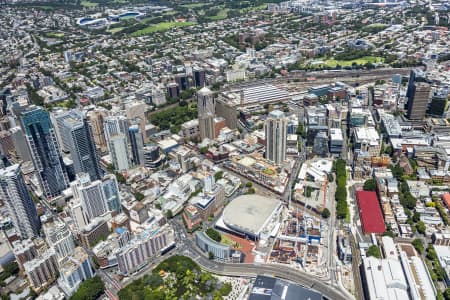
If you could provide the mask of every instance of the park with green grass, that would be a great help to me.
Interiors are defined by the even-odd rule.
[[[140,36],[147,35],[152,33],[161,32],[169,30],[173,28],[178,28],[190,26],[197,24],[194,22],[162,22],[160,23],[154,24],[144,28],[136,31],[132,33],[132,36]]]
[[[332,58],[321,61],[312,62],[312,65],[325,68],[336,68],[337,66],[346,67],[351,66],[356,64],[359,65],[365,65],[370,63],[373,64],[381,63],[385,62],[383,57],[371,56],[364,56],[364,57],[348,60],[339,60]]]
[[[215,21],[226,19],[228,17],[228,13],[229,9],[227,8],[223,8],[218,11],[216,15],[212,16],[208,16],[207,19]]]
[[[98,6],[98,3],[89,1],[88,0],[84,0],[80,2],[81,6],[89,8],[90,7],[94,7]]]
[[[135,280],[119,291],[118,295],[120,300],[149,299],[157,300],[172,299],[223,299],[232,292],[232,287],[230,283],[223,283],[210,273],[204,271],[190,258],[183,256],[176,255],[166,259],[153,269],[151,273],[145,275],[141,278]],[[95,298],[84,298],[87,299],[97,299]]]

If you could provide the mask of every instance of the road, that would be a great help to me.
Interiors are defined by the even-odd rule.
[[[334,199],[334,197],[336,186],[335,181],[328,183],[327,192],[327,201],[326,205],[330,211],[330,217],[328,221],[328,246],[327,244],[328,258],[327,260],[328,264],[328,269],[330,274],[331,284],[335,284],[333,283],[336,282],[335,273],[335,268],[336,264],[335,259],[336,249],[336,238],[335,233],[336,223],[335,225],[336,219],[336,214],[335,210],[336,206]]]
[[[151,259],[149,264],[122,282],[124,286],[141,277],[150,272],[159,263],[165,259],[175,254],[187,256],[194,260],[203,270],[219,275],[245,277],[255,277],[258,275],[263,275],[272,276],[287,280],[303,286],[321,292],[326,299],[341,300],[345,300],[352,299],[352,296],[345,292],[330,285],[328,281],[287,266],[278,264],[255,264],[233,263],[226,263],[208,259],[200,249],[196,246],[195,241],[190,238],[186,235],[185,229],[179,217],[175,217],[170,222],[174,229],[178,240],[176,249],[163,256],[159,256]]]

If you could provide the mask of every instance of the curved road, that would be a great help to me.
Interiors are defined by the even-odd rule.
[[[209,272],[221,275],[236,276],[248,276],[252,277],[258,275],[268,275],[288,280],[309,288],[319,291],[322,295],[328,299],[339,300],[348,300],[348,296],[337,290],[330,285],[319,280],[309,274],[286,267],[277,265],[263,264],[259,265],[247,264],[226,264],[215,262],[213,268],[208,267],[206,260],[203,256],[195,261],[204,269]]]
[[[205,270],[209,272],[221,275],[236,276],[244,276],[253,277],[257,275],[264,275],[273,276],[284,279],[315,290],[321,293],[326,299],[341,300],[347,300],[355,298],[350,294],[339,290],[327,282],[327,279],[322,279],[301,271],[284,265],[268,264],[256,264],[234,263],[225,263],[209,260],[197,246],[193,240],[188,238],[179,240],[177,249],[181,255],[189,256]],[[174,221],[172,224],[175,230],[179,232],[184,232],[184,225]]]
[[[124,287],[133,281],[149,273],[160,262],[170,256],[175,254],[182,255],[189,257],[193,260],[204,270],[215,274],[227,276],[252,277],[259,275],[264,275],[276,277],[290,281],[300,285],[320,292],[325,299],[340,300],[356,299],[350,293],[329,283],[329,278],[320,278],[315,276],[287,266],[278,264],[257,264],[235,263],[225,263],[208,259],[200,249],[196,246],[195,241],[185,237],[176,239],[178,240],[176,249],[165,255],[152,259],[151,263],[134,274],[126,280],[122,282]],[[184,225],[176,221],[175,217],[170,223],[178,234],[185,233]]]

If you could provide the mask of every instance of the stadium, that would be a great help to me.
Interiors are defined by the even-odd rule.
[[[255,240],[265,239],[277,232],[279,227],[280,213],[282,209],[282,205],[280,201],[276,199],[258,195],[242,195],[231,201],[225,208],[221,217],[216,223],[216,228],[239,236]]]
[[[140,12],[134,11],[127,11],[117,14],[111,14],[106,17],[108,18],[103,18],[98,15],[99,14],[81,18],[77,19],[77,24],[82,27],[95,28],[102,28],[110,23],[119,22],[123,20],[130,19],[137,19],[141,18],[146,15]]]

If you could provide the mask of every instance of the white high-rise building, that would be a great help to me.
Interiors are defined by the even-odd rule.
[[[212,192],[213,188],[214,188],[215,182],[214,176],[210,173],[207,173],[204,179],[204,191],[205,193],[209,193]]]
[[[88,221],[95,218],[102,215],[109,211],[107,203],[102,184],[101,180],[98,180],[91,182],[89,175],[86,173],[79,173],[75,182],[71,184],[72,191],[75,199],[80,199],[81,204],[83,211]]]
[[[282,164],[286,157],[287,126],[288,121],[286,117],[285,119],[284,113],[278,110],[273,110],[275,111],[270,112],[268,117],[265,122],[264,127],[265,130],[266,158],[267,159],[278,165]]]
[[[119,213],[122,211],[121,206],[121,202],[118,184],[117,180],[115,175],[111,174],[108,174],[103,177],[102,181],[102,185],[105,197],[108,207],[109,211],[115,211]]]
[[[80,247],[76,247],[69,258],[61,264],[60,269],[60,277],[58,281],[59,285],[65,293],[69,296],[73,295],[76,291],[81,283],[85,280],[91,278],[95,275],[94,270],[90,264],[89,257],[85,250]]]
[[[86,217],[83,211],[83,206],[82,208],[81,200],[78,198],[73,198],[69,204],[69,211],[73,221],[74,221],[75,229],[77,232],[81,232],[81,230],[86,227],[85,226],[89,224],[89,220]]]
[[[122,134],[118,134],[109,138],[109,146],[111,158],[115,168],[115,170],[119,171],[128,170],[130,167],[130,161],[127,144],[126,135]]]
[[[201,140],[206,138],[214,140],[215,136],[214,124],[215,108],[215,102],[213,94],[211,90],[206,87],[204,87],[198,91],[197,96],[197,103],[198,117],[200,136]]]
[[[15,229],[18,234],[24,239],[35,237],[39,235],[41,225],[40,220],[37,214],[36,208],[27,188],[21,172],[19,164],[16,164],[0,170],[0,196],[7,208]]]
[[[109,116],[105,118],[104,118],[103,122],[105,138],[109,148],[109,143],[108,143],[111,137],[117,135],[122,134],[126,136],[127,135],[128,127],[129,127],[127,118],[124,116]]]
[[[72,254],[75,248],[74,238],[71,232],[65,223],[57,221],[48,225],[44,226],[44,231],[46,240],[49,245],[54,248],[58,259],[58,262],[64,260],[68,256]]]
[[[144,133],[145,131],[146,119],[146,115],[147,105],[142,101],[132,101],[125,103],[125,111],[127,119],[137,121],[141,132]],[[146,137],[144,137],[145,141]]]

